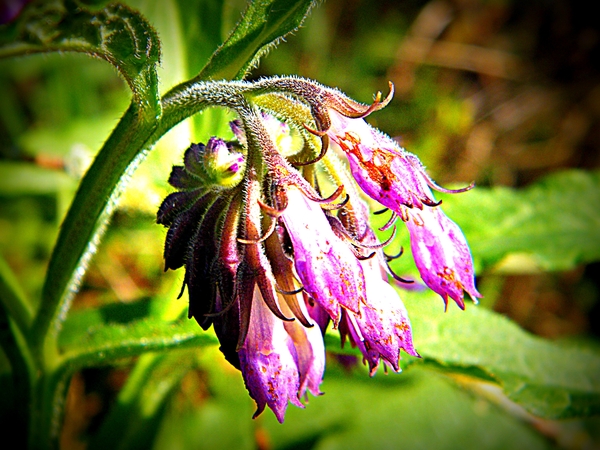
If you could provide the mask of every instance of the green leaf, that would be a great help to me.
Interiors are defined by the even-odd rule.
[[[217,50],[195,80],[220,79],[242,79],[246,73],[258,64],[259,59],[281,40],[284,36],[296,30],[302,23],[316,2],[312,0],[258,0],[248,2],[248,6],[241,19],[227,39]]]
[[[376,448],[383,449],[403,448],[410,449],[493,449],[512,448],[542,449],[551,447],[544,438],[522,422],[506,414],[502,411],[459,389],[445,378],[421,367],[415,367],[401,374],[389,374],[379,373],[373,378],[369,378],[366,371],[356,371],[352,374],[337,368],[329,368],[322,388],[325,393],[323,397],[312,399],[306,410],[289,407],[285,423],[278,426],[275,420],[268,416],[264,418],[265,426],[270,432],[273,442],[279,443],[278,448],[307,448],[352,449]]]
[[[0,27],[0,57],[6,57],[45,52],[62,51],[82,52],[106,60],[116,67],[138,97],[142,92],[147,86],[140,74],[157,64],[160,56],[159,39],[150,24],[136,12],[120,4],[112,4],[101,10],[88,10],[68,1],[39,1],[28,4],[14,23]]]
[[[600,260],[600,171],[590,172],[576,170],[570,170],[550,175],[523,189],[500,187],[489,188],[477,187],[466,193],[450,195],[438,195],[445,213],[460,226],[466,237],[472,252],[477,272],[493,269],[503,273],[521,273],[545,271],[559,271],[572,269],[580,265]],[[391,254],[401,246],[406,251],[402,257],[392,262],[392,266],[399,275],[415,276],[417,272],[413,262],[408,233],[402,230],[396,243],[387,250]],[[375,228],[384,225],[389,216],[383,214],[374,217],[373,223]],[[389,236],[389,232],[379,234],[383,240]]]
[[[513,262],[523,261],[526,255],[538,270],[567,270],[582,264],[600,260],[600,172],[589,172],[570,170],[548,176],[521,191],[500,187],[490,189],[476,188],[467,193],[444,197],[444,208],[450,217],[460,225],[466,236],[475,258],[485,267],[489,267],[508,257],[514,257]],[[507,267],[509,260],[504,269],[518,272],[527,268]]]
[[[137,303],[128,308],[116,308],[112,307],[97,309],[71,314],[65,323],[64,330],[60,335],[59,345],[61,346],[63,363],[77,368],[96,365],[109,364],[117,359],[137,356],[147,352],[165,351],[170,349],[194,347],[218,344],[217,340],[213,333],[203,331],[195,321],[185,318],[172,322],[150,316],[145,316],[143,303]]]
[[[203,380],[207,380],[209,396],[203,397],[201,407],[184,411],[180,408],[172,408],[167,413],[154,449],[197,448],[200,441],[205,450],[230,449],[248,450],[257,448],[256,436],[266,436],[273,449],[421,449],[502,449],[506,448],[541,449],[552,448],[552,444],[529,425],[459,388],[445,377],[423,367],[415,367],[400,374],[380,372],[371,379],[367,370],[346,370],[333,360],[329,362],[321,389],[324,394],[316,397],[309,396],[305,410],[289,405],[284,423],[280,424],[268,409],[254,421],[249,419],[255,409],[254,403],[248,396],[240,375],[217,364],[219,355],[211,354],[206,357]]]
[[[577,344],[549,341],[530,334],[508,319],[483,307],[469,304],[464,312],[450,305],[446,313],[439,295],[432,292],[414,292],[402,291],[401,296],[410,316],[415,344],[421,360],[402,353],[401,368],[406,369],[415,364],[426,364],[448,374],[463,375],[483,381],[497,383],[508,398],[536,416],[551,419],[594,416],[600,413],[600,352]],[[328,330],[325,337],[327,351],[361,357],[359,350],[346,345],[342,350],[338,331]]]
[[[505,317],[483,308],[469,304],[465,312],[451,306],[445,313],[440,298],[432,292],[423,293],[403,292],[402,296],[410,315],[417,349],[426,363],[433,363],[451,372],[468,370],[472,376],[480,372],[486,380],[493,379],[501,386],[508,397],[535,415],[546,418],[559,418],[589,416],[600,413],[600,354],[590,349],[571,344],[548,341],[527,333]]]

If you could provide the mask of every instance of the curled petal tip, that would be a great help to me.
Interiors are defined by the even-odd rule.
[[[309,161],[304,162],[302,161],[295,161],[293,164],[296,166],[305,166],[314,164],[318,162],[323,159],[326,154],[329,147],[329,137],[325,132],[321,132],[311,129],[304,125],[305,128],[310,132],[320,137],[322,142],[321,149],[319,155],[315,158]]]
[[[322,130],[317,130],[305,124],[302,124],[305,129],[312,134],[317,135],[315,136],[321,137],[325,136],[327,133],[328,129]]]

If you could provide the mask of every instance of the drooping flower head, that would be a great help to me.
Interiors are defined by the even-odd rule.
[[[177,191],[165,197],[156,220],[169,228],[165,245],[165,270],[185,266],[184,286],[189,292],[189,313],[205,330],[213,325],[226,359],[241,371],[248,391],[257,404],[256,416],[268,406],[282,422],[289,402],[300,407],[308,392],[319,396],[325,364],[323,334],[329,325],[339,330],[342,340],[359,349],[372,375],[382,362],[393,371],[400,371],[401,350],[418,358],[406,309],[388,278],[398,278],[388,267],[388,258],[382,250],[389,241],[380,242],[369,225],[369,212],[354,183],[408,225],[412,251],[423,281],[446,301],[451,298],[464,308],[463,291],[477,299],[471,256],[466,241],[457,225],[443,214],[430,189],[442,190],[430,180],[418,159],[364,121],[363,117],[388,103],[378,97],[372,106],[361,105],[335,90],[299,78],[278,78],[227,85],[227,94],[240,96],[233,101],[239,118],[230,124],[236,140],[229,142],[213,137],[205,144],[193,144],[185,151],[183,166],[174,166],[169,181]],[[350,173],[327,152],[329,147],[347,157]],[[335,185],[322,188],[318,173],[322,165]]]

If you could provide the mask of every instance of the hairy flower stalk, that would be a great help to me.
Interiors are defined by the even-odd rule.
[[[169,181],[177,191],[167,196],[159,209],[157,220],[168,228],[165,246],[165,270],[185,266],[184,286],[189,292],[189,313],[205,330],[213,325],[226,359],[241,371],[249,393],[257,404],[256,416],[268,406],[282,422],[289,402],[301,408],[308,392],[318,396],[325,366],[323,335],[329,324],[340,332],[342,339],[360,350],[372,376],[382,362],[394,371],[400,371],[400,350],[417,357],[407,312],[388,277],[399,278],[390,270],[383,249],[388,242],[380,242],[369,224],[369,210],[352,183],[356,182],[364,193],[392,211],[392,221],[399,217],[406,225],[411,237],[411,250],[423,281],[447,302],[450,297],[463,309],[465,291],[475,300],[480,296],[475,287],[471,254],[460,228],[444,215],[430,189],[446,192],[430,180],[418,158],[366,123],[363,117],[385,106],[392,96],[382,101],[379,95],[371,106],[355,102],[336,90],[299,78],[270,78],[253,83],[241,82],[227,84],[227,91],[239,96],[234,103],[239,119],[230,124],[236,139],[230,143],[214,137],[205,144],[194,144],[184,152],[184,166],[174,166]],[[325,196],[318,180],[323,161],[332,180],[345,184],[327,189],[333,192]],[[350,173],[330,163],[329,149],[346,156]]]

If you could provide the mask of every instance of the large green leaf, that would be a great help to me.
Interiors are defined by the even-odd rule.
[[[535,415],[546,418],[584,417],[600,413],[600,354],[587,347],[541,339],[526,332],[507,319],[484,308],[470,305],[463,312],[452,306],[445,312],[440,298],[432,292],[403,292],[402,296],[409,312],[413,326],[415,343],[423,359],[416,359],[403,354],[402,367],[407,368],[414,364],[425,363],[450,374],[466,374],[479,380],[497,383],[508,397]],[[108,362],[150,351],[163,351],[176,348],[202,347],[218,343],[213,333],[202,331],[194,321],[185,319],[171,323],[145,315],[143,304],[128,306],[110,307],[73,314],[67,321],[60,342],[68,360],[79,367],[98,362],[98,355]],[[338,332],[328,331],[326,348],[330,351],[357,354],[356,350],[348,348],[340,350]]]
[[[27,54],[57,51],[71,51],[84,53],[107,60],[116,67],[128,83],[134,93],[141,96],[143,90],[148,88],[146,81],[141,75],[159,61],[160,49],[158,37],[148,22],[136,12],[120,4],[112,4],[100,10],[88,10],[71,1],[54,1],[36,1],[26,7],[15,22],[0,28],[0,57],[18,56]]]
[[[585,417],[600,413],[600,353],[586,346],[549,341],[530,334],[506,318],[483,307],[468,305],[464,312],[451,305],[445,313],[443,303],[435,293],[428,292],[402,292],[402,297],[410,315],[416,348],[422,360],[404,355],[401,366],[405,368],[419,362],[432,365],[444,372],[466,374],[482,381],[492,381],[500,385],[507,396],[533,414],[545,418]],[[328,350],[339,348],[339,338],[332,332],[327,333]],[[345,348],[344,353],[356,354],[355,349]]]
[[[571,170],[551,175],[522,190],[515,190],[499,187],[490,189],[476,188],[468,193],[444,198],[447,213],[463,228],[476,259],[480,261],[484,267],[488,267],[511,255],[528,255],[537,267],[544,270],[567,270],[579,264],[600,260],[600,176],[600,172],[589,172]]]
[[[525,423],[458,388],[445,377],[420,367],[415,367],[401,374],[378,373],[374,378],[369,378],[367,370],[346,370],[333,362],[329,364],[321,389],[324,395],[316,397],[309,396],[305,410],[289,405],[284,424],[278,423],[271,411],[267,410],[255,420],[248,420],[255,409],[254,402],[249,398],[239,374],[222,367],[217,352],[206,353],[203,379],[208,379],[210,396],[204,399],[199,407],[185,411],[181,408],[170,408],[154,448],[163,449],[201,448],[214,450],[234,448],[242,450],[257,448],[257,437],[269,443],[269,448],[281,450],[302,449],[432,449],[454,450],[476,448],[485,450],[512,448],[543,449],[552,448],[552,444]]]
[[[541,339],[524,331],[508,319],[482,307],[470,306],[463,312],[451,307],[445,314],[436,295],[428,295],[427,299],[407,294],[407,307],[411,313],[418,350],[425,360],[432,360],[446,367],[471,368],[480,369],[499,382],[508,396],[534,414],[549,418],[584,416],[600,413],[600,354],[586,347]]]

